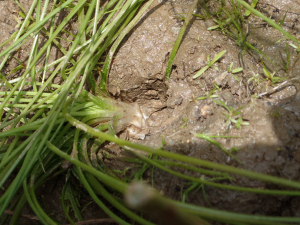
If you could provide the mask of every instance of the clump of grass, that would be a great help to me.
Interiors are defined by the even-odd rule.
[[[300,196],[300,182],[275,177],[169,152],[162,149],[155,149],[118,138],[116,134],[129,124],[144,127],[144,121],[137,105],[129,105],[107,97],[106,85],[109,68],[115,51],[125,36],[144,13],[154,0],[145,2],[132,0],[110,0],[101,5],[99,0],[80,0],[75,5],[73,0],[47,1],[34,0],[28,12],[24,10],[20,3],[16,0],[17,3],[24,12],[25,17],[19,29],[9,40],[2,44],[5,48],[0,54],[3,60],[0,66],[1,71],[12,57],[14,52],[27,42],[32,41],[30,56],[26,62],[20,62],[12,71],[22,74],[16,79],[8,81],[7,74],[1,74],[2,83],[0,113],[1,117],[0,150],[0,186],[4,192],[0,199],[0,208],[1,224],[6,223],[9,218],[11,224],[18,224],[18,218],[27,202],[43,224],[57,224],[56,220],[44,210],[36,195],[36,189],[50,179],[62,174],[66,180],[61,199],[64,213],[71,224],[84,219],[77,203],[78,195],[70,183],[70,179],[77,179],[86,190],[92,199],[107,215],[120,224],[130,224],[128,220],[143,224],[155,224],[137,213],[130,210],[118,196],[129,192],[131,187],[106,166],[98,155],[99,149],[104,142],[113,142],[136,156],[135,160],[143,165],[135,179],[141,179],[145,170],[154,167],[192,183],[191,189],[198,187],[211,186],[235,191],[274,195]],[[179,217],[185,221],[193,218],[200,223],[207,224],[203,219],[218,221],[231,224],[288,224],[299,222],[299,218],[254,216],[222,211],[165,199],[155,193],[153,205],[163,203],[168,208],[175,207]],[[296,190],[263,190],[219,183],[217,179],[227,179],[233,182],[232,174],[284,186]],[[67,31],[66,26],[72,19],[80,22],[77,35],[71,38],[69,49],[65,49],[55,40]],[[67,13],[62,22],[46,30],[45,25],[49,22],[54,25],[54,18],[63,10]],[[63,53],[62,57],[50,62],[51,46],[55,46]],[[206,175],[201,177],[191,176],[176,171],[176,167]],[[231,123],[239,123],[233,117],[238,113],[224,106],[232,115],[228,118]],[[103,70],[101,82],[97,84],[95,75],[99,72],[99,68]],[[67,198],[74,212],[75,218],[70,215],[66,205]],[[41,46],[38,40],[41,35],[47,36],[47,41]],[[7,209],[14,212],[11,219],[4,215]],[[59,85],[53,81],[58,76],[64,81]],[[93,94],[83,88],[87,81]],[[136,150],[151,154],[153,157],[145,157]],[[215,97],[211,91],[207,97]],[[35,19],[32,13],[36,9]],[[104,62],[104,68],[98,67]],[[103,197],[109,204],[103,203]],[[252,8],[251,12],[258,14]],[[41,68],[36,64],[42,64]]]
[[[26,67],[13,69],[13,72],[21,71],[21,76],[12,83],[2,76],[3,83],[6,87],[1,94],[1,100],[0,111],[2,116],[1,125],[1,153],[4,146],[6,150],[1,156],[0,186],[10,184],[0,199],[0,215],[2,215],[17,192],[22,186],[25,199],[16,203],[11,209],[15,211],[12,221],[17,221],[23,206],[27,200],[31,207],[43,223],[48,224],[56,223],[44,211],[36,200],[34,190],[49,178],[45,175],[58,170],[55,175],[65,172],[60,167],[68,168],[62,159],[50,151],[46,144],[48,142],[61,149],[65,152],[74,156],[76,152],[73,147],[74,138],[84,138],[88,140],[85,133],[81,133],[68,124],[62,113],[62,108],[65,102],[70,102],[68,113],[78,119],[92,126],[96,129],[112,133],[121,131],[126,124],[143,125],[143,120],[138,107],[128,105],[100,95],[94,96],[82,89],[87,78],[93,76],[93,69],[101,57],[121,32],[129,31],[134,25],[133,21],[137,21],[145,11],[152,1],[150,1],[141,8],[141,1],[135,1],[131,0],[124,2],[121,8],[122,1],[109,1],[100,9],[100,0],[83,0],[74,5],[72,0],[54,2],[50,11],[46,16],[49,0],[44,3],[42,12],[41,1],[35,0],[27,13],[20,29],[14,37],[14,42],[0,53],[0,57],[4,57],[1,66],[1,70],[14,51],[33,37],[33,44],[30,57],[26,63]],[[80,25],[77,36],[73,38],[69,50],[63,49],[55,39],[65,32],[65,27],[69,21],[75,18],[78,13]],[[49,21],[53,24],[54,17],[64,9],[68,12],[64,19],[55,29],[51,28],[48,33],[43,26]],[[64,55],[60,58],[53,62],[49,62],[51,44],[55,44]],[[43,34],[49,39],[43,46],[38,46],[38,36]],[[62,85],[53,84],[56,76],[61,76],[64,81]],[[88,79],[98,94],[101,93],[94,79]],[[13,172],[17,172],[16,178],[9,184],[8,179]],[[35,64],[45,58],[43,67],[38,69]],[[95,158],[84,157],[86,163],[94,162],[96,167]],[[32,91],[24,91],[25,85],[33,87]],[[37,12],[35,19],[30,19],[36,7]],[[48,70],[55,65],[53,72]],[[38,83],[38,77],[43,77]],[[105,140],[98,140],[99,144]],[[72,57],[77,57],[76,62]],[[82,218],[78,214],[77,219]],[[87,149],[83,149],[84,154]]]

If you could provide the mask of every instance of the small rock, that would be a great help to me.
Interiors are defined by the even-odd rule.
[[[204,116],[209,116],[213,114],[213,110],[211,105],[204,105],[201,110],[201,115]]]
[[[181,96],[179,96],[175,99],[174,104],[176,105],[180,105],[182,103],[183,99],[183,97]]]
[[[154,97],[158,96],[158,91],[154,90],[150,90],[146,92],[145,95],[147,96]]]
[[[227,79],[226,79],[229,74],[226,70],[225,72],[224,72],[219,76],[215,78],[213,82],[219,86],[225,86],[227,82]]]

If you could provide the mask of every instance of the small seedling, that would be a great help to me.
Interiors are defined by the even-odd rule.
[[[222,33],[223,34],[225,35],[226,34],[226,30],[225,27],[230,23],[231,19],[229,18],[224,21],[213,19],[214,22],[218,24],[217,25],[209,27],[207,30],[209,31],[212,30],[220,30]]]
[[[276,109],[271,115],[274,117],[281,117],[282,116],[278,111],[278,109]]]
[[[259,78],[259,74],[257,72],[256,75],[253,71],[249,72],[252,73],[252,77],[248,79],[247,83],[248,85],[247,85],[249,89],[249,84],[252,82],[252,89],[253,91],[255,85],[256,86],[260,89],[260,84],[261,82]],[[257,94],[253,95],[252,97],[256,98],[258,97]]]
[[[115,170],[117,169],[112,170],[114,173],[119,174],[124,177],[125,177],[127,172],[134,167],[127,167],[123,170]]]
[[[189,182],[188,185],[192,185],[184,191],[182,195],[182,201],[184,204],[187,194],[188,196],[188,193],[192,191],[192,190],[196,188],[197,189],[193,192],[197,192],[203,185],[199,183],[195,182]]]
[[[259,75],[257,72],[255,75],[255,73],[251,71],[253,75],[250,79],[248,79],[247,83],[250,83],[252,81],[258,85],[260,85]]]
[[[212,61],[209,60],[209,56],[207,56],[207,65],[204,67],[193,76],[193,79],[195,79],[202,75],[206,70],[213,66],[213,64],[219,60],[226,52],[226,50],[223,51],[219,53],[214,57]],[[218,68],[214,66],[214,69],[218,70]]]
[[[229,73],[234,73],[232,74],[237,73],[238,73],[244,70],[242,69],[244,68],[240,68],[232,69],[233,65],[233,63],[231,63],[228,69],[227,69]]]
[[[243,68],[239,67],[241,68],[232,69],[233,65],[233,64],[232,62],[227,70],[230,74],[231,73],[236,80],[239,81],[238,77],[233,74],[235,74],[240,72],[243,71]]]
[[[196,102],[197,104],[197,99],[194,94],[193,94],[191,99],[188,100],[191,102]]]
[[[206,140],[212,144],[218,147],[224,152],[234,159],[240,163],[242,163],[239,160],[226,149],[218,142],[217,141],[212,139],[212,138],[219,137],[225,137],[223,136],[209,136],[205,134],[199,133],[197,133],[194,135],[202,139]]]
[[[167,143],[164,137],[162,135],[161,137],[161,144],[159,148],[160,149],[164,149],[164,147],[165,147]]]
[[[251,4],[251,7],[254,8],[255,8],[256,4],[257,4],[258,0],[253,0]],[[246,10],[245,15],[245,17],[248,17],[251,13],[251,11],[250,10]]]
[[[192,15],[201,19],[206,20],[210,18],[210,16],[208,15],[203,16],[199,14],[194,14]]]
[[[210,92],[206,92],[206,96],[202,96],[197,98],[197,100],[204,100],[209,98],[213,98],[211,99],[219,97],[219,96],[213,93],[217,91],[217,88],[216,88],[211,91]]]
[[[210,16],[209,15],[203,16],[199,14],[192,14],[193,16],[201,19],[205,20],[209,19]],[[182,15],[187,15],[187,13],[180,13],[175,16],[176,19],[184,21],[185,19],[186,18]]]
[[[188,118],[184,119],[182,119],[183,122],[182,129],[186,128],[188,122]]]
[[[237,152],[241,149],[239,148],[233,147],[229,150],[232,152]]]
[[[217,90],[221,90],[221,88],[215,83],[213,83],[215,87]]]
[[[229,107],[221,100],[217,101],[213,100],[216,104],[221,106],[227,110],[228,112],[228,114],[224,113],[224,114],[226,117],[226,126],[227,124],[228,128],[231,123],[235,124],[236,128],[238,128],[238,129],[243,125],[249,125],[249,123],[244,121],[243,120],[241,116],[240,116],[237,118],[235,117],[241,113],[241,110],[245,107],[237,108],[239,109],[234,109],[234,107]]]
[[[266,85],[266,90],[268,90],[268,86],[271,84],[272,85],[280,82],[286,79],[286,78],[275,77],[276,71],[272,73],[270,73],[267,69],[263,63],[263,71],[268,81]]]
[[[183,15],[188,13],[180,13],[174,16],[174,18],[178,20],[185,21],[185,17]]]
[[[297,53],[300,52],[300,46],[297,46],[292,43],[289,43],[290,46],[296,49]]]
[[[286,11],[284,16],[282,20],[281,19],[278,24],[281,28],[286,18],[288,11]]]

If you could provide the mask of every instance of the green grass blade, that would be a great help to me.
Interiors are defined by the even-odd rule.
[[[194,0],[192,5],[190,8],[186,18],[185,17],[184,23],[181,29],[174,45],[169,59],[166,71],[165,80],[168,80],[170,77],[172,71],[172,67],[173,61],[176,55],[177,51],[179,47],[185,32],[188,25],[193,16],[193,13],[195,9],[197,6],[198,0]]]

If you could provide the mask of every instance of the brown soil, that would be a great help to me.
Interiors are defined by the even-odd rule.
[[[258,73],[260,81],[264,79],[260,55],[252,51],[244,53],[245,70],[238,74],[239,82],[230,74],[223,74],[233,61],[233,68],[243,67],[239,58],[240,50],[236,43],[218,31],[208,31],[207,28],[216,24],[211,20],[194,19],[189,26],[174,61],[174,69],[168,82],[164,81],[166,67],[173,44],[183,23],[177,15],[181,13],[187,13],[192,3],[190,0],[177,0],[171,1],[159,0],[155,2],[123,43],[116,55],[109,77],[109,91],[112,96],[127,102],[137,102],[140,106],[147,123],[146,136],[142,141],[139,136],[130,136],[131,141],[154,147],[161,147],[163,138],[166,142],[165,149],[169,151],[263,173],[298,181],[300,177],[300,103],[299,84],[295,78],[300,70],[300,62],[296,64],[289,76],[290,78],[286,84],[276,90],[269,86],[268,93],[264,95],[267,82],[256,85],[253,81],[248,82],[253,75]],[[202,190],[189,193],[185,202],[235,212],[258,215],[281,216],[300,216],[300,197],[268,196],[223,190],[205,186],[206,200]],[[266,65],[270,71],[276,71],[281,78],[289,75],[284,71],[282,64],[286,59],[286,49],[285,38],[276,30],[254,16],[250,16],[249,21],[250,34],[247,40],[273,60],[274,65],[265,60]],[[283,28],[300,39],[300,5],[297,0],[264,0],[259,2],[257,8],[267,16],[275,20],[283,18],[287,9],[288,12]],[[188,182],[156,169],[153,174],[154,186],[168,197],[178,200],[182,200],[182,193],[189,187]],[[214,89],[213,82],[218,83],[220,89],[214,93],[228,106],[236,108],[244,107],[241,114],[242,118],[250,124],[237,129],[233,124],[227,125],[225,119],[226,110],[209,99],[201,100],[195,99]],[[60,178],[56,187],[54,181],[39,191],[41,197],[58,222],[66,223],[61,212],[60,195],[64,179]],[[12,16],[17,7],[9,0],[0,1],[0,27],[2,36],[1,43],[7,39],[15,28],[16,22]],[[235,156],[243,163],[241,164],[210,143],[195,136],[195,133],[218,135],[237,136],[241,138],[216,138],[226,149],[238,148]],[[216,65],[219,70],[210,68],[199,79],[192,78],[199,69],[206,65],[207,55],[211,59],[222,50],[228,51]],[[234,184],[241,186],[259,188],[277,188],[272,185],[235,176]],[[85,219],[107,218],[95,205],[91,204],[84,212]],[[107,165],[114,169],[125,169],[128,164],[106,159]],[[292,64],[297,57],[296,50],[290,47]],[[211,12],[215,11],[215,1],[211,0],[207,3]],[[147,171],[144,178],[152,180],[152,171]],[[32,1],[19,1],[28,9]],[[19,224],[33,224],[32,220],[24,219]],[[260,98],[253,98],[254,94],[263,94]],[[198,7],[197,13],[204,12],[202,7]],[[34,214],[27,208],[24,214]],[[24,57],[28,55],[24,49]],[[284,39],[276,44],[279,39]],[[225,184],[230,182],[221,181]]]
[[[192,1],[156,1],[117,53],[109,78],[109,90],[112,95],[126,101],[139,103],[149,126],[144,140],[130,139],[152,147],[160,147],[164,138],[166,142],[165,150],[224,164],[231,165],[263,173],[295,180],[299,180],[300,164],[300,95],[298,91],[299,86],[297,82],[290,81],[276,92],[269,88],[269,94],[257,99],[250,96],[265,92],[266,82],[259,86],[247,82],[254,73],[259,74],[260,80],[264,80],[260,56],[253,51],[245,53],[245,70],[239,75],[240,83],[230,74],[223,74],[233,61],[233,68],[242,67],[239,57],[240,50],[236,43],[218,31],[206,31],[209,26],[217,25],[211,20],[193,20],[188,28],[174,61],[171,77],[166,83],[164,79],[168,58],[183,22],[177,16],[181,13],[187,13]],[[187,202],[230,211],[261,215],[286,216],[300,216],[300,198],[267,196],[223,190],[210,187],[204,187],[208,201],[206,201],[202,191],[192,192],[187,196]],[[247,40],[271,58],[275,65],[267,64],[268,68],[283,77],[287,76],[283,69],[282,63],[286,58],[285,41],[275,44],[278,39],[285,39],[279,32],[254,16],[250,16],[249,21],[250,34]],[[269,0],[271,1],[259,1],[258,8],[269,17],[276,19],[283,18],[285,10],[289,11],[283,27],[299,39],[299,20],[300,4],[294,1]],[[183,191],[190,186],[185,181],[170,175],[157,169],[154,174],[154,186],[170,198],[181,200]],[[245,107],[242,111],[242,118],[250,124],[239,129],[232,125],[228,127],[225,122],[226,109],[215,104],[211,99],[194,100],[214,89],[213,82],[218,83],[221,90],[214,93],[229,106],[236,108]],[[235,136],[242,137],[229,139],[221,138],[215,139],[228,149],[235,147],[240,150],[234,155],[243,163],[240,164],[216,147],[205,140],[195,137],[194,133]],[[192,78],[201,67],[205,66],[207,55],[211,59],[218,53],[224,50],[228,52],[216,65],[220,70],[208,69],[201,78]],[[235,184],[248,187],[273,188],[264,183],[237,177]],[[300,65],[298,62],[289,76],[294,77],[298,75]],[[291,48],[291,62],[294,62],[297,56],[295,51]],[[210,11],[214,11],[215,1],[208,1]],[[204,12],[203,8],[199,7],[197,12]],[[149,173],[149,181],[153,174]],[[118,167],[113,162],[111,166]]]

